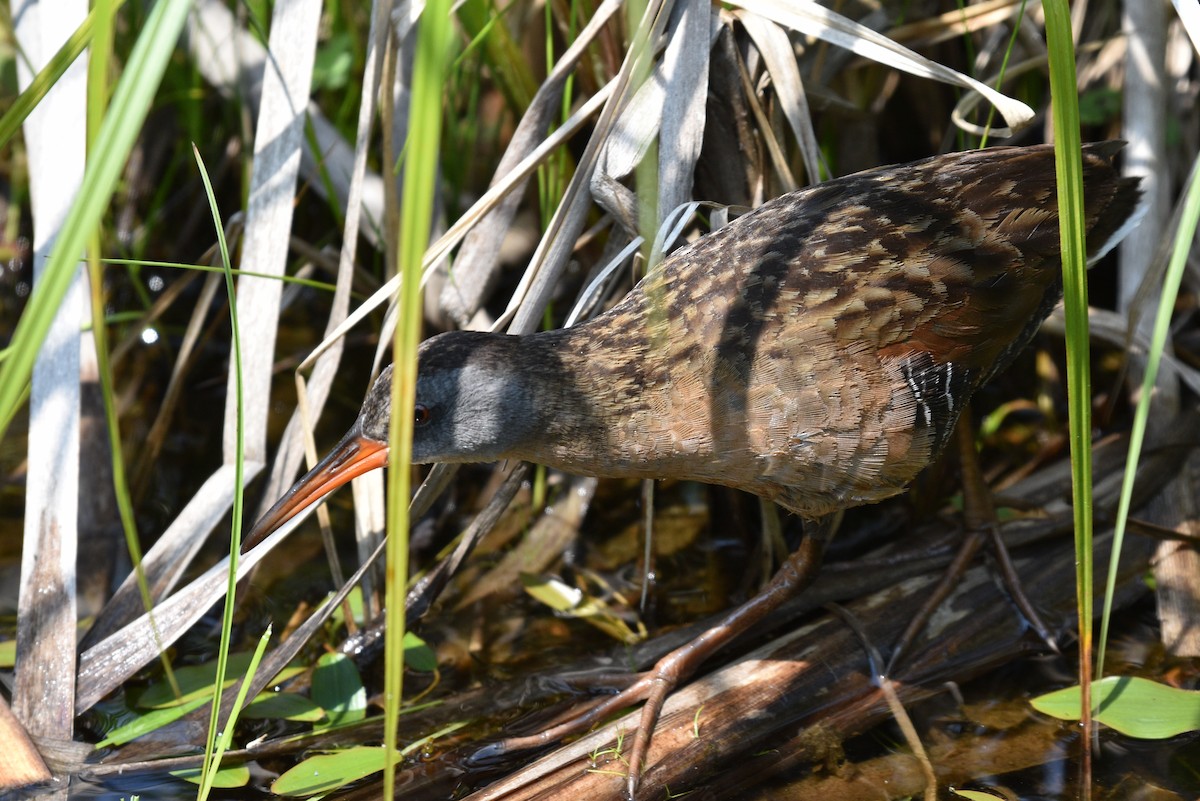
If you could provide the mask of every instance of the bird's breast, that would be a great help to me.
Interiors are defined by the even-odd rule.
[[[650,328],[621,329],[620,358],[612,356],[615,339],[593,339],[575,379],[581,383],[578,395],[591,399],[587,419],[606,421],[587,436],[554,436],[554,450],[539,460],[572,472],[613,477],[671,477],[736,487],[777,500],[797,513],[811,515],[892,495],[904,488],[939,447],[948,412],[934,401],[937,373],[926,363],[886,356],[860,339],[842,340],[813,316],[789,317],[790,325],[762,324],[752,347],[742,340],[735,348],[697,347],[693,321],[709,322],[710,315],[699,312]],[[868,314],[887,315],[883,306]]]

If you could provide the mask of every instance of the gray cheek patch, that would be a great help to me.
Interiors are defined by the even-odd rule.
[[[515,431],[522,427],[517,423],[523,407],[518,377],[506,371],[494,369],[492,365],[466,364],[458,371],[453,387],[445,387],[445,394],[438,396],[445,398],[444,407],[451,416],[447,423],[447,433],[452,448],[459,453],[470,452],[482,461],[497,455],[504,443],[511,440]]]

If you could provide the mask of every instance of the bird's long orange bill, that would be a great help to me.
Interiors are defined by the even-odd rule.
[[[388,458],[388,444],[363,437],[356,425],[337,446],[291,488],[258,522],[243,542],[242,552],[249,550],[297,514],[349,481],[372,470],[386,466]]]

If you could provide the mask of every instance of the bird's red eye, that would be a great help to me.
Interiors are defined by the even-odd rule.
[[[414,421],[416,426],[421,426],[429,422],[432,416],[432,413],[428,406],[419,403],[415,405],[415,412]]]

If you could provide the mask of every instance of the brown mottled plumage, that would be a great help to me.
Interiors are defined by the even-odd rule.
[[[452,365],[477,361],[485,372],[515,370],[531,404],[502,403],[503,431],[516,434],[495,446],[489,457],[521,458],[588,475],[684,478],[733,486],[759,494],[809,518],[897,494],[937,455],[971,393],[1025,344],[1059,297],[1059,238],[1052,149],[1038,146],[955,154],[904,166],[869,171],[778,198],[672,254],[612,311],[579,327],[518,338],[449,334],[428,341],[419,358],[429,359],[455,342]],[[1085,161],[1089,240],[1098,250],[1136,207],[1136,183],[1118,178],[1109,161],[1117,145],[1089,146]],[[477,460],[476,454],[448,443],[423,449],[430,438],[417,431],[419,460]],[[437,426],[440,396],[420,394],[433,413],[427,427]]]
[[[682,478],[732,486],[766,497],[807,518],[896,495],[937,455],[972,392],[1023,347],[1060,295],[1059,239],[1053,153],[1048,145],[959,153],[863,172],[780,197],[676,251],[609,312],[574,328],[520,336],[454,331],[431,338],[420,348],[417,402],[424,409],[415,434],[414,462],[523,459],[586,475]],[[1119,142],[1086,146],[1084,167],[1090,252],[1105,249],[1136,207],[1136,181],[1120,178],[1110,162]],[[369,441],[386,444],[390,370],[374,384],[356,430]]]
[[[574,328],[520,336],[458,332],[432,337],[419,350],[414,462],[468,462],[518,458],[593,476],[673,477],[731,486],[764,496],[809,519],[897,494],[938,455],[971,394],[1025,346],[1061,294],[1054,154],[1048,145],[959,153],[863,172],[780,197],[670,255],[609,312]],[[373,386],[355,426],[343,442],[262,519],[247,540],[252,544],[339,484],[386,461],[390,367]],[[703,657],[800,588],[816,570],[819,543],[793,556],[764,595],[737,609],[696,649],[654,671],[656,685],[636,685],[616,699],[623,704],[648,697],[649,729],[668,687]],[[1111,142],[1085,146],[1083,162],[1089,254],[1096,257],[1112,246],[1129,224],[1140,195],[1135,180],[1121,178],[1110,162],[1122,145]]]

